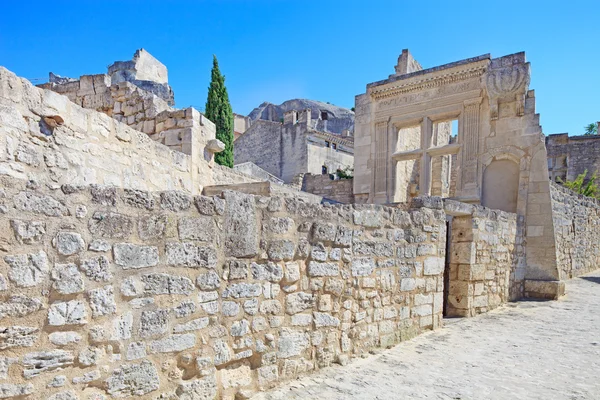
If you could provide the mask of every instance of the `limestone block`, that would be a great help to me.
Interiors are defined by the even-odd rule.
[[[423,263],[423,275],[438,275],[443,273],[445,265],[444,259],[440,257],[426,257]]]
[[[113,275],[110,271],[110,263],[107,257],[103,256],[99,256],[94,258],[82,260],[80,265],[80,269],[84,272],[87,277],[95,281],[100,282],[107,282],[113,279]],[[106,249],[109,250],[110,246]]]
[[[328,262],[324,263],[315,261],[310,261],[308,267],[307,271],[309,276],[314,277],[337,276],[339,276],[339,267],[338,263],[334,262]]]
[[[191,333],[186,333],[184,334],[175,334],[162,339],[151,341],[149,344],[149,350],[151,354],[156,353],[167,353],[180,352],[194,347],[196,343],[196,338],[195,334]]]
[[[122,239],[127,238],[133,233],[133,221],[125,215],[114,212],[103,212],[99,211],[94,213],[92,217],[88,222],[88,229],[93,235],[105,238],[120,238]]]
[[[314,295],[308,293],[302,292],[295,292],[287,295],[285,301],[286,313],[290,315],[296,314],[311,308],[315,305],[316,300]]]
[[[285,359],[288,358],[301,355],[303,351],[309,347],[310,343],[310,339],[307,333],[284,328],[281,332],[278,343],[277,357]]]
[[[267,264],[262,264],[252,263],[250,267],[252,276],[255,280],[265,280],[276,283],[282,280],[284,274],[283,269],[280,265],[272,262],[268,262]]]
[[[41,221],[29,221],[11,220],[10,223],[14,233],[16,239],[19,243],[32,244],[39,243],[42,239],[46,232],[45,229],[45,223]]]
[[[219,153],[225,150],[225,144],[221,141],[218,139],[212,139],[208,141],[206,146],[206,150],[211,153]]]
[[[208,242],[212,241],[215,235],[215,225],[213,219],[208,217],[200,217],[196,218],[180,218],[178,226],[179,238],[182,240],[195,240]]]
[[[163,209],[175,212],[183,211],[189,209],[191,205],[191,196],[183,192],[173,191],[169,191],[160,193],[160,205]]]
[[[209,317],[201,317],[203,318],[198,318],[190,321],[186,323],[182,324],[175,325],[174,330],[173,328],[174,333],[179,333],[195,331],[200,330],[206,328],[209,324]]]
[[[161,273],[155,273],[151,274],[144,274],[141,278],[145,285],[144,290],[146,294],[175,294],[188,295],[193,291],[194,287],[193,283],[188,277],[177,276]]]
[[[15,398],[24,396],[28,396],[34,392],[34,387],[32,383],[24,384],[12,384],[2,383],[0,386],[0,398],[4,399],[7,398]]]
[[[198,268],[202,267],[207,268],[215,268],[217,261],[217,257],[215,249],[212,247],[195,245],[194,243],[188,242],[171,242],[166,244],[166,250],[167,264],[171,266],[177,266],[194,268]]]
[[[164,310],[156,310],[142,311],[140,321],[140,327],[138,332],[139,336],[144,338],[151,337],[164,334],[168,331],[168,318],[169,310],[162,309]]]
[[[24,367],[23,376],[27,379],[33,378],[45,372],[64,368],[73,365],[74,357],[70,351],[62,350],[52,350],[50,351],[37,352],[29,353],[24,355],[21,362]]]
[[[214,376],[208,376],[201,379],[192,380],[187,382],[181,383],[176,390],[177,399],[182,400],[200,400],[205,399],[207,400],[215,398],[217,393],[217,384]]]
[[[114,297],[113,285],[108,285],[103,287],[90,290],[87,293],[89,299],[90,307],[92,310],[92,317],[95,318],[100,316],[113,314],[116,313],[117,309]]]
[[[453,243],[451,247],[450,262],[454,264],[474,264],[476,261],[476,250],[474,242],[461,242],[459,243]]]
[[[60,302],[51,304],[48,313],[48,324],[52,326],[77,325],[83,325],[87,323],[87,312],[84,303],[78,300],[73,300],[65,302]]]
[[[51,272],[51,277],[53,281],[53,287],[58,293],[65,294],[72,294],[84,292],[84,283],[83,278],[76,265],[71,263],[69,264],[55,264],[55,265]]]
[[[115,263],[125,269],[136,269],[149,267],[157,265],[159,260],[158,248],[153,246],[143,246],[127,243],[118,243],[113,246],[113,254]]]
[[[83,339],[79,333],[70,331],[65,332],[54,332],[49,334],[49,339],[52,344],[59,346],[67,346],[67,345],[79,343]]]
[[[262,293],[262,286],[257,283],[239,283],[237,284],[231,284],[227,286],[223,292],[222,297],[227,298],[231,297],[236,299],[240,298],[259,297]]]
[[[39,329],[35,327],[11,326],[7,327],[0,327],[0,350],[17,347],[29,347],[33,346],[39,337],[38,333]]]
[[[352,276],[366,276],[371,274],[375,268],[375,264],[372,258],[356,258],[352,261],[351,266]]]
[[[22,191],[14,199],[14,204],[16,209],[22,211],[45,215],[51,217],[59,217],[68,215],[68,209],[60,202],[50,196],[37,194],[32,192],[26,192]]]
[[[160,384],[158,372],[152,362],[145,360],[138,364],[125,364],[114,370],[111,376],[105,381],[107,386],[107,392],[114,397],[142,396],[158,389]]]
[[[258,238],[257,231],[258,229],[255,205],[253,197],[239,192],[225,191],[224,198],[226,203],[224,224],[223,224],[225,252],[226,256],[243,258],[256,256],[258,252]]]
[[[0,303],[0,319],[8,317],[23,317],[33,313],[41,309],[43,305],[42,301],[36,298],[26,296],[18,295],[12,295],[7,301]]]
[[[285,239],[281,240],[274,240],[269,243],[268,251],[268,255],[271,260],[278,261],[288,261],[294,259],[295,249],[295,245],[293,241]]]
[[[10,256],[5,256],[4,261],[9,265],[8,277],[17,287],[32,287],[41,283],[49,275],[48,262],[46,253],[40,250],[38,253]]]

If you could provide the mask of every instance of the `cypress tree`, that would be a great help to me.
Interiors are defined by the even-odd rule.
[[[221,74],[216,56],[213,55],[213,67],[211,73],[211,82],[208,91],[208,96],[205,109],[205,116],[216,124],[216,138],[222,141],[225,145],[225,150],[215,154],[215,162],[222,165],[232,168],[234,164],[233,143],[234,138],[233,129],[233,114],[225,84],[225,77]]]

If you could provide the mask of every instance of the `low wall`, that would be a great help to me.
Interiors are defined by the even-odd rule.
[[[525,252],[523,243],[524,231],[524,223],[523,218],[511,213],[445,200],[446,213],[453,216],[451,220],[451,239],[449,257],[448,295],[447,316],[471,316],[489,311],[507,302],[523,297],[525,269]]]
[[[304,174],[303,181],[302,190],[311,193],[342,203],[350,204],[354,203],[353,186],[353,179],[347,179],[331,180],[329,174],[323,175]]]
[[[600,201],[592,198],[577,194],[555,183],[551,183],[552,211],[556,244],[557,261],[562,280],[579,276],[597,269],[600,265]]]
[[[212,171],[213,157],[206,149],[207,143],[214,138],[214,124],[195,110],[189,109],[163,113],[164,119],[161,124],[169,124],[162,136],[156,139],[169,138],[168,147],[154,141],[147,135],[119,122],[103,113],[82,108],[55,92],[34,87],[31,83],[0,66],[0,174],[33,181],[39,185],[58,189],[62,184],[78,185],[103,184],[142,190],[182,190],[192,193],[200,193],[203,186],[214,184]],[[177,126],[179,113],[181,122],[185,127]]]
[[[181,192],[147,192],[99,186],[77,188],[70,186],[52,192],[16,179],[0,176],[0,290],[5,300],[0,306],[0,393],[2,398],[97,399],[114,398],[177,399],[248,398],[252,393],[335,362],[345,364],[350,357],[409,338],[441,324],[445,234],[444,213],[440,205],[408,211],[378,206],[318,205],[291,198],[253,196],[229,191],[219,197],[191,196]]]

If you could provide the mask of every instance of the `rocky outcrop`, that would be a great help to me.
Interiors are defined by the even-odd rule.
[[[288,111],[295,110],[300,111],[306,109],[311,109],[312,121],[311,127],[315,130],[339,134],[342,134],[344,130],[354,131],[354,112],[348,109],[336,106],[331,104],[313,100],[303,99],[292,99],[277,105],[267,102],[263,103],[254,109],[249,115],[252,121],[260,120],[282,121],[284,113]],[[325,121],[323,113],[328,113]]]

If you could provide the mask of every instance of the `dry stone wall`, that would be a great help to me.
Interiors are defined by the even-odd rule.
[[[595,199],[577,194],[553,182],[551,186],[552,206],[552,213],[554,225],[554,234],[557,242],[556,246],[557,258],[561,279],[568,279],[582,275],[598,268],[600,264],[600,202]]]
[[[452,216],[449,262],[448,293],[447,316],[472,316],[489,311],[509,301],[513,301],[523,297],[525,272],[524,225],[523,217],[510,213],[446,200],[446,210],[453,215],[460,209],[460,215]]]
[[[378,206],[325,205],[310,204],[296,198],[262,197],[227,191],[218,197],[192,196],[181,191],[149,192],[105,186],[77,187],[64,185],[59,192],[9,177],[0,177],[0,398],[34,398],[95,400],[111,398],[176,399],[248,398],[252,393],[335,362],[345,364],[350,357],[406,339],[441,324],[445,235],[445,216],[440,199],[431,199],[426,206],[411,210]]]

